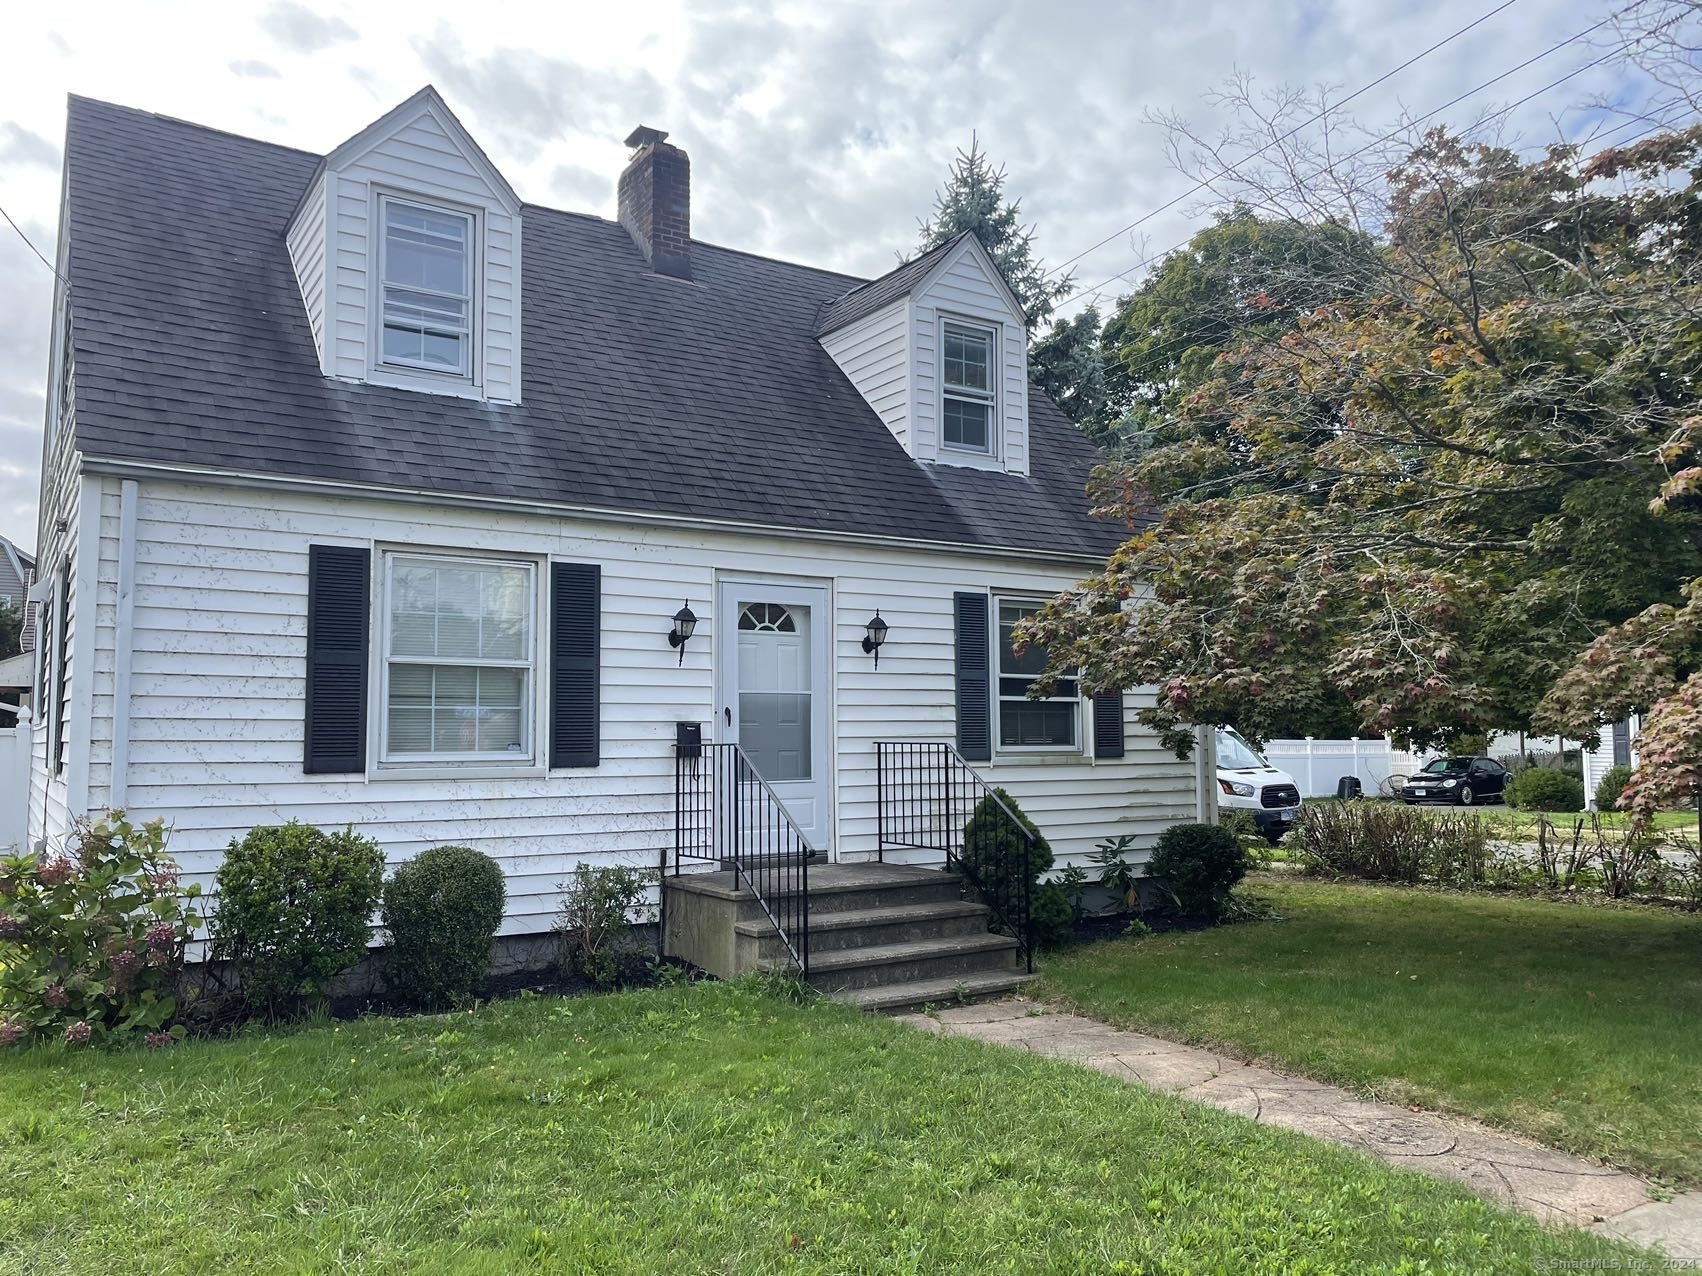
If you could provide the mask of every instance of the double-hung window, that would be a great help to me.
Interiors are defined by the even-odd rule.
[[[383,364],[469,377],[472,373],[474,222],[472,215],[383,197],[378,201],[382,225],[380,275],[380,359]]]
[[[1060,679],[1050,696],[1038,699],[1028,699],[1028,690],[1047,666],[1047,654],[1031,644],[1020,657],[1015,653],[1012,635],[1016,625],[1040,611],[1041,603],[1000,598],[997,602],[997,698],[999,747],[1011,751],[1037,749],[1080,751],[1080,697],[1076,680]]]
[[[947,321],[943,328],[943,351],[942,440],[947,448],[991,455],[994,451],[994,436],[996,420],[995,367],[995,329]]]
[[[533,706],[536,698],[536,569],[531,563],[393,553],[386,556],[383,608],[384,758],[385,762],[486,761],[529,764],[536,756]]]

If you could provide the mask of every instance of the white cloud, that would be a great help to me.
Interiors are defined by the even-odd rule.
[[[61,165],[60,148],[38,134],[11,121],[0,122],[0,164],[30,165],[56,169]]]
[[[910,247],[952,153],[976,131],[1039,231],[1041,254],[1057,262],[1185,190],[1189,184],[1166,165],[1161,130],[1145,122],[1147,110],[1177,110],[1210,127],[1204,93],[1238,67],[1265,83],[1362,85],[1486,10],[1485,0],[1394,6],[1367,0],[1306,0],[1300,5],[1250,5],[1241,0],[1151,0],[1138,7],[1104,1],[967,0],[949,5],[659,0],[645,6],[569,3],[464,6],[441,0],[277,1],[261,11],[219,0],[181,0],[168,11],[123,0],[91,0],[52,12],[22,7],[8,26],[9,73],[0,80],[0,146],[8,158],[5,205],[50,252],[60,184],[51,139],[63,136],[65,93],[82,93],[326,152],[429,80],[435,84],[524,198],[609,215],[628,130],[641,123],[665,129],[693,156],[693,230],[705,240],[858,273],[879,273]],[[0,531],[31,544],[51,275],[0,223]],[[1526,0],[1353,104],[1361,119],[1378,122],[1429,109],[1603,16],[1602,0]],[[1521,109],[1515,124],[1532,138],[1551,136],[1550,113],[1626,86],[1602,66]],[[1457,121],[1520,96],[1596,56],[1580,46],[1562,52],[1449,113]],[[1203,214],[1189,199],[1140,227],[1149,249],[1182,240]],[[1141,249],[1120,237],[1079,264],[1079,279],[1089,283],[1139,260]]]
[[[335,44],[356,39],[357,33],[342,17],[318,12],[294,0],[279,0],[260,18],[260,26],[288,51],[305,54],[316,53]]]

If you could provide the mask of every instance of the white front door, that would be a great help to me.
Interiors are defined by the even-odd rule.
[[[717,620],[717,683],[720,705],[716,727],[719,739],[738,743],[758,774],[769,783],[814,849],[828,851],[830,811],[829,724],[831,709],[827,654],[832,636],[826,589],[785,583],[729,580],[721,582]]]

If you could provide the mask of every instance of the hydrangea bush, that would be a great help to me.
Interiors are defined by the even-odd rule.
[[[0,859],[0,1046],[57,1038],[72,1046],[139,1038],[156,1049],[184,1034],[178,1021],[184,955],[197,923],[194,905],[200,886],[181,883],[178,867],[165,852],[167,834],[162,820],[133,825],[120,810],[93,821],[79,820],[62,849]]]

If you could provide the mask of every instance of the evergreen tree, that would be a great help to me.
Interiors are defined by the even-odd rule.
[[[1101,351],[1099,310],[1091,305],[1070,319],[1055,320],[1049,333],[1032,342],[1028,359],[1031,379],[1052,398],[1067,416],[1097,441],[1109,447],[1114,441],[1114,419],[1108,411],[1105,370]]]
[[[1057,300],[1070,290],[1070,276],[1047,279],[1045,265],[1034,256],[1034,228],[1020,222],[1020,200],[1007,202],[1004,195],[1005,169],[993,167],[973,135],[969,152],[959,151],[952,164],[944,188],[937,193],[933,217],[921,223],[919,251],[924,252],[972,230],[1020,302],[1030,333],[1050,316]]]

